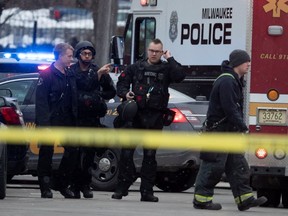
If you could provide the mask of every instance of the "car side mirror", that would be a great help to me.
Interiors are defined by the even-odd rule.
[[[0,97],[0,107],[2,107],[6,106],[6,103],[4,98]]]
[[[110,48],[111,52],[111,63],[114,64],[119,65],[123,65],[124,49],[124,38],[120,36],[113,36],[111,40]]]
[[[12,93],[11,89],[0,89],[0,96],[12,97]]]

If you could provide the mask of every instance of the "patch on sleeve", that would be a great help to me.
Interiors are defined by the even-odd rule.
[[[124,73],[123,71],[121,74],[121,77],[125,77],[126,75],[125,71]]]
[[[37,85],[39,86],[43,84],[43,78],[39,78],[38,81]]]

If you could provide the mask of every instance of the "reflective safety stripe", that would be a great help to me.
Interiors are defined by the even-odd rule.
[[[195,200],[202,203],[207,202],[209,202],[213,200],[213,197],[211,196],[205,196],[197,194],[195,194]]]
[[[236,204],[239,204],[251,197],[253,197],[253,193],[246,193],[248,194],[244,194],[235,198],[235,200]]]
[[[219,75],[214,82],[215,83],[217,79],[218,79],[223,76],[229,76],[233,78],[234,80],[235,78],[232,74],[228,73],[223,73]]]

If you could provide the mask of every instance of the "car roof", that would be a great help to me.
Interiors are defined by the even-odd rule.
[[[23,79],[37,78],[39,77],[39,73],[25,73],[27,74],[22,74],[8,77],[4,78],[2,78],[0,79],[0,83],[1,83],[12,80]]]

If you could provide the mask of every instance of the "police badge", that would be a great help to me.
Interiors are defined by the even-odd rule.
[[[171,38],[172,43],[174,42],[177,37],[178,33],[178,29],[177,25],[178,21],[178,16],[176,11],[172,11],[171,13],[170,20],[169,35],[170,40]]]

